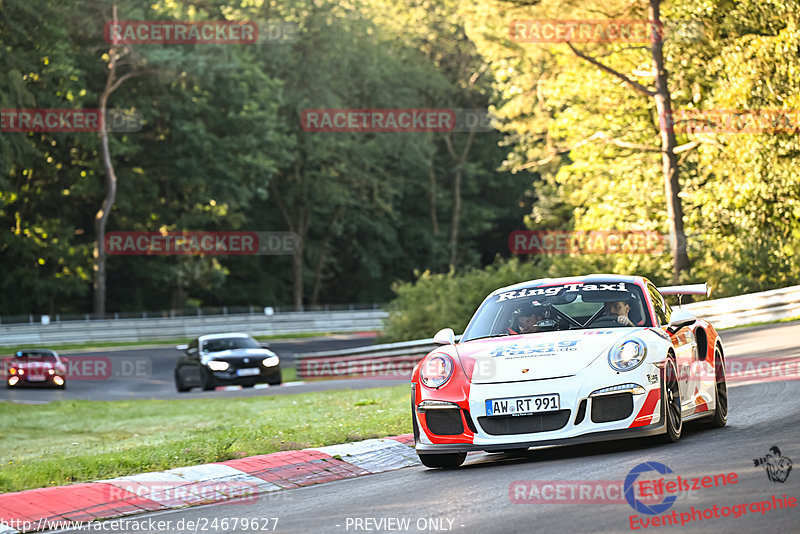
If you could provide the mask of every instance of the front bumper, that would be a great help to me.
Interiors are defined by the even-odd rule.
[[[427,423],[427,413],[420,411],[418,405],[414,407],[416,450],[425,453],[445,453],[500,450],[586,443],[651,436],[666,432],[660,370],[655,363],[645,363],[638,369],[625,373],[598,369],[568,377],[496,384],[471,384],[467,400],[453,401],[466,425],[461,435],[436,435]],[[531,416],[486,416],[485,400],[555,393],[560,396],[560,411]],[[610,411],[601,408],[610,405],[605,400],[615,397],[622,402],[622,395],[610,393],[598,394],[599,390],[628,383],[639,386],[643,392],[630,395],[630,407],[606,417]]]
[[[260,373],[256,375],[238,376],[235,369],[223,371],[212,371],[212,375],[216,383],[220,385],[248,385],[252,384],[279,381],[281,377],[281,372],[280,365],[267,368],[261,368]]]
[[[425,444],[417,442],[415,448],[418,453],[434,454],[439,453],[454,453],[480,451],[489,452],[519,448],[548,447],[562,445],[573,445],[623,439],[632,439],[657,435],[665,432],[663,416],[659,422],[647,426],[627,429],[594,432],[572,437],[556,439],[529,441],[510,441],[510,443],[477,445],[473,444]]]
[[[8,386],[13,388],[20,387],[62,387],[65,383],[65,377],[61,375],[48,375],[42,380],[31,380],[26,376],[13,375],[13,376],[6,377],[6,382]],[[13,380],[14,377],[18,380]]]

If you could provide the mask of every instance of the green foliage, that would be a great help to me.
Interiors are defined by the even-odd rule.
[[[487,107],[490,78],[469,82],[484,62],[466,35],[455,4],[291,1],[234,3],[227,0],[162,2],[87,0],[69,3],[46,0],[3,0],[0,27],[0,106],[5,107],[95,107],[106,78],[108,44],[101,33],[115,3],[123,20],[255,20],[261,23],[296,24],[298,39],[287,42],[260,42],[254,45],[134,45],[119,73],[136,72],[114,92],[108,105],[137,111],[145,119],[142,131],[111,135],[111,153],[120,184],[108,231],[232,230],[297,231],[304,240],[300,261],[303,302],[380,302],[389,299],[391,281],[410,278],[417,267],[447,270],[452,163],[440,133],[374,134],[304,132],[299,115],[306,108],[345,107]],[[4,295],[0,313],[64,313],[89,311],[94,216],[106,191],[97,135],[3,133],[0,137],[0,220],[7,230],[0,237]],[[292,302],[292,257],[278,256],[200,258],[113,256],[108,257],[108,310],[177,309],[190,302],[205,305],[286,305]],[[495,170],[502,154],[497,133],[481,134],[465,165],[459,264],[476,266],[494,256],[504,239],[485,239],[497,226],[514,227],[524,213],[515,206],[528,180]],[[430,204],[434,204],[440,228],[432,232]],[[463,145],[464,134],[453,134],[455,148]],[[436,174],[431,187],[429,168]],[[402,28],[395,22],[408,17]]]
[[[441,328],[450,327],[457,333],[461,333],[478,306],[489,293],[501,287],[542,277],[545,272],[541,265],[512,259],[508,261],[498,261],[483,269],[468,269],[463,272],[433,273],[427,271],[420,273],[414,283],[396,283],[393,288],[397,296],[390,306],[390,316],[385,327],[384,336],[388,341],[399,341],[431,337]]]

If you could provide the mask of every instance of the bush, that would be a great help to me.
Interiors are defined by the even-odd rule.
[[[499,260],[483,269],[471,269],[458,273],[453,270],[447,273],[433,274],[428,271],[418,274],[416,282],[396,282],[392,287],[397,296],[389,308],[390,314],[384,333],[386,341],[401,341],[432,337],[440,328],[451,327],[457,334],[463,331],[478,306],[489,293],[501,287],[546,276],[545,270],[539,264],[513,259],[509,260]]]

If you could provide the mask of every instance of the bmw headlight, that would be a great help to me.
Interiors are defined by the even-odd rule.
[[[610,366],[617,371],[628,371],[634,369],[644,361],[647,352],[646,345],[642,340],[635,338],[629,338],[613,346],[609,353],[608,360]]]
[[[263,366],[268,367],[273,367],[279,364],[279,357],[276,355],[264,359],[262,362]]]
[[[451,376],[453,371],[453,361],[450,356],[443,354],[435,354],[425,358],[421,364],[420,369],[420,378],[423,385],[432,388],[437,388],[445,384]]]
[[[214,371],[223,371],[229,368],[229,363],[224,361],[211,360],[207,364],[209,368]]]

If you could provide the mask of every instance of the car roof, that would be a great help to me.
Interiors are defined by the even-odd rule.
[[[248,334],[244,333],[235,333],[223,333],[203,335],[198,337],[198,341],[202,342],[215,339],[240,338],[247,338],[252,337]]]
[[[588,275],[556,278],[547,278],[531,280],[500,288],[492,292],[489,296],[493,296],[502,293],[524,288],[559,285],[574,283],[585,283],[618,282],[634,283],[638,284],[642,282],[644,278],[637,276],[609,274],[592,274]]]

